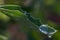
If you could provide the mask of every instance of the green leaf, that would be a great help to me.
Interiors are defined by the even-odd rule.
[[[4,14],[0,11],[0,20],[3,20],[5,22],[9,21],[10,18],[6,15]]]
[[[26,17],[21,11],[17,10],[12,10],[1,8],[0,7],[1,12],[2,12],[6,15],[15,20],[19,20],[21,18]]]
[[[21,10],[21,7],[17,5],[1,5],[0,8],[8,9],[13,10]]]

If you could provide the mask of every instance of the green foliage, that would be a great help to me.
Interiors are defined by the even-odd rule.
[[[1,12],[0,13],[0,20],[3,20],[5,22],[9,21],[10,18],[6,15]]]
[[[42,2],[40,3],[40,1],[37,2],[37,0],[36,0],[36,3],[34,4],[34,7],[32,12],[30,11],[31,12],[31,16],[39,20],[34,20],[32,18],[29,17],[27,18],[27,15],[24,15],[24,13],[23,12],[21,12],[21,9],[20,6],[12,5],[12,6],[10,5],[10,6],[3,6],[0,8],[0,20],[3,20],[3,21],[9,21],[11,18],[12,20],[17,20],[20,25],[22,27],[22,30],[23,32],[27,33],[29,40],[45,40],[46,39],[46,35],[43,34],[36,28],[36,25],[39,25],[39,22],[41,22],[45,24],[45,23],[54,28],[56,28],[57,30],[59,30],[59,31],[57,31],[57,33],[52,36],[52,40],[60,40],[60,27],[58,27],[57,23],[55,23],[47,19],[46,19],[45,15],[47,15],[45,14],[45,10],[47,10],[45,9],[46,6],[49,6],[48,8],[49,8],[49,10],[52,10],[52,8],[49,8],[51,6],[53,5],[53,7],[54,9],[53,10],[54,12],[57,12],[57,14],[59,13],[60,16],[60,5],[58,3],[56,4],[56,0],[54,1],[54,0],[49,0],[47,1],[47,0],[44,0],[44,3]],[[21,2],[20,0],[16,0],[16,1],[15,0],[6,0],[5,2],[6,2],[5,4],[20,4]],[[24,10],[29,11],[30,10],[30,8],[29,9],[28,8],[26,8]],[[35,23],[34,25],[33,23]],[[34,22],[32,23],[32,22]],[[35,25],[35,24],[37,24]],[[58,4],[58,5],[57,4]],[[27,9],[28,9],[28,10]],[[54,13],[55,14],[55,13]],[[30,19],[29,18],[30,18]],[[28,19],[29,19],[29,20]],[[41,24],[41,23],[40,23]],[[44,36],[43,36],[44,35]],[[48,38],[48,37],[47,38]]]

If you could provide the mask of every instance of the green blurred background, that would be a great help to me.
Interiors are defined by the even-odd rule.
[[[22,32],[26,33],[26,35],[28,35],[28,37],[27,38],[28,40],[60,40],[60,0],[32,0],[32,3],[29,4],[29,6],[25,8],[24,10],[28,11],[29,12],[31,13],[31,16],[35,17],[35,18],[40,20],[41,19],[43,23],[45,23],[56,29],[56,30],[59,30],[52,36],[52,38],[48,38],[47,35],[45,35],[42,33],[38,29],[35,29],[33,28],[34,27],[36,26],[31,23],[30,21],[26,20],[26,18],[22,18],[20,22],[22,23],[20,25],[22,27],[22,29],[21,28]],[[24,1],[26,1],[26,0],[0,0],[0,5],[22,5],[24,3]],[[7,17],[7,16],[2,14],[2,15],[0,15],[0,19],[2,17],[2,18],[5,18],[3,19],[3,22],[4,20],[8,20],[9,19],[9,17]],[[16,40],[19,40],[18,38]],[[29,0],[27,0],[28,2]],[[30,27],[32,27],[31,29]],[[30,8],[32,8],[30,9]],[[1,13],[0,13],[1,14]],[[3,16],[3,17],[2,16]],[[2,32],[3,32],[3,31]],[[16,34],[17,35],[17,34]],[[19,34],[20,35],[20,34]],[[23,35],[23,34],[22,34]]]

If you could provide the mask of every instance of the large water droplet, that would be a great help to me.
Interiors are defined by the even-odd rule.
[[[52,35],[57,32],[57,30],[47,25],[41,25],[39,28],[40,31],[45,34],[46,34],[50,39]]]

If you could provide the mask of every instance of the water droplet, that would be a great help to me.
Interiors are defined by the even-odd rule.
[[[47,36],[50,38],[51,38],[51,36]]]
[[[53,35],[48,35],[49,38],[53,37],[51,36]]]
[[[50,39],[52,35],[57,32],[57,30],[47,25],[41,25],[39,28],[40,31],[45,34],[46,34]]]

